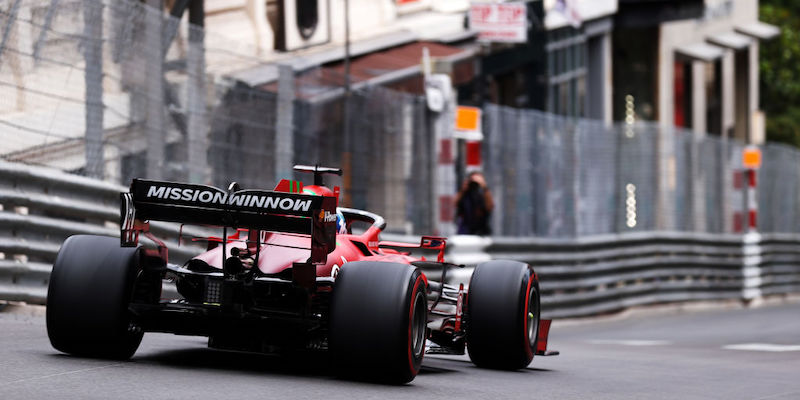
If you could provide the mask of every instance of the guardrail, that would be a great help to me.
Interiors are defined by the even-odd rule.
[[[543,313],[548,318],[578,317],[611,312],[639,305],[667,302],[732,299],[748,301],[767,295],[800,293],[800,234],[771,234],[725,235],[678,232],[648,232],[569,239],[519,238],[456,236],[449,241],[447,259],[468,267],[448,272],[449,283],[468,282],[474,266],[490,259],[510,259],[532,264],[541,278]],[[0,280],[0,300],[21,301],[44,305],[51,266],[64,238],[79,233],[115,236],[119,234],[119,193],[127,188],[48,169],[0,161]],[[176,246],[179,225],[153,222],[153,231],[169,245],[171,262],[181,262],[201,250],[197,247]],[[387,234],[384,239],[402,239],[417,241],[417,237],[402,237]],[[202,236],[204,232],[187,230],[188,234]]]
[[[748,302],[766,295],[781,295],[800,293],[800,234],[766,234],[728,235],[679,232],[647,232],[592,237],[582,239],[560,240],[536,238],[480,238],[456,236],[450,242],[448,258],[454,263],[465,264],[469,267],[450,274],[451,283],[467,282],[475,264],[490,259],[510,259],[529,263],[534,267],[541,280],[543,315],[549,318],[575,317],[602,314],[640,305],[671,302],[734,299]]]
[[[36,304],[44,304],[52,265],[63,241],[69,236],[75,234],[87,234],[119,236],[119,193],[128,188],[51,169],[0,161],[0,256],[0,300],[21,301]],[[180,226],[175,224],[155,222],[151,224],[152,232],[169,246],[171,261],[181,262],[198,253],[198,246],[176,246]],[[186,228],[185,233],[202,237],[203,233],[197,229]],[[154,245],[143,237],[143,245]]]

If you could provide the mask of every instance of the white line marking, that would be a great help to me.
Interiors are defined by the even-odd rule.
[[[788,398],[788,395],[800,394],[800,391],[794,391],[790,392],[785,392],[758,398],[754,400],[760,400],[773,399],[782,397],[784,398]],[[795,398],[798,396],[794,396]]]
[[[594,344],[609,344],[614,345],[637,346],[659,346],[670,345],[671,342],[663,340],[621,340],[601,339],[596,340],[590,340],[587,342]]]
[[[97,367],[88,368],[77,370],[69,371],[41,376],[31,377],[3,383],[0,383],[0,387],[12,385],[14,384],[43,379],[61,376],[80,373],[97,370],[118,366],[124,363],[116,363]]]
[[[723,346],[723,349],[734,350],[752,351],[775,352],[783,352],[800,351],[800,345],[784,345],[780,344],[758,343],[744,343],[742,344],[736,344]]]

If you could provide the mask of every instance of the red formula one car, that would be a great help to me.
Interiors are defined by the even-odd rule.
[[[468,288],[445,284],[447,269],[462,267],[444,262],[445,238],[425,236],[416,244],[380,242],[379,235],[386,225],[382,217],[363,211],[337,207],[339,188],[329,189],[322,184],[323,173],[342,174],[340,169],[300,166],[294,169],[314,173],[314,185],[303,187],[301,182],[282,180],[274,190],[240,190],[234,183],[227,191],[209,186],[135,179],[128,193],[121,193],[121,239],[86,235],[72,236],[65,241],[53,266],[47,301],[47,330],[53,348],[74,355],[125,359],[134,355],[145,331],[209,336],[209,347],[270,353],[298,350],[329,351],[338,372],[393,382],[408,382],[416,376],[425,353],[464,354],[466,346],[472,361],[483,368],[524,369],[536,354],[545,355],[549,321],[540,319],[539,283],[532,267],[516,261],[491,261],[477,265]],[[180,266],[169,262],[167,246],[149,232],[149,221],[157,220],[220,227],[223,236],[206,238],[209,249]],[[162,281],[174,281],[181,299],[162,300]],[[404,253],[415,247],[439,253],[435,261]],[[141,233],[160,246],[149,250],[137,244]],[[358,224],[367,225],[361,233],[352,233]],[[423,271],[437,271],[428,277]]]

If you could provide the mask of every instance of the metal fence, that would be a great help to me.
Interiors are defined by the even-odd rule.
[[[135,0],[11,0],[0,3],[0,158],[13,162],[48,166],[126,186],[134,176],[225,185],[236,180],[244,187],[270,187],[279,179],[293,176],[292,163],[322,164],[345,167],[346,177],[329,182],[342,187],[344,204],[385,215],[391,231],[405,233],[436,233],[441,226],[440,201],[458,189],[437,174],[440,127],[448,115],[429,111],[421,97],[377,87],[362,87],[345,96],[341,76],[332,68],[266,65],[257,58],[258,51],[206,31]],[[734,216],[744,208],[742,188],[733,186],[742,148],[740,143],[647,122],[608,124],[486,104],[484,110],[483,166],[496,198],[492,232],[498,236],[575,237],[656,230],[719,233],[738,233]],[[791,147],[764,146],[764,166],[759,173],[759,227],[766,232],[800,232],[800,153]],[[263,84],[253,86],[232,78],[230,73],[244,70],[261,71]]]
[[[291,165],[299,163],[347,166],[346,179],[333,179],[330,184],[342,186],[346,204],[383,213],[395,231],[418,232],[434,230],[428,199],[432,199],[430,165],[435,147],[429,128],[430,119],[421,98],[381,88],[366,87],[345,96],[340,73],[315,66],[302,69],[260,62],[255,49],[244,48],[234,40],[215,35],[136,0],[12,0],[0,4],[0,156],[3,160],[46,166],[123,185],[138,177],[207,183],[223,187],[233,180],[245,187],[268,187],[292,175]],[[257,80],[268,83],[253,86],[232,78],[230,73],[245,70],[258,70]]]
[[[455,236],[449,242],[447,260],[468,266],[448,272],[449,281],[468,283],[474,264],[493,259],[513,259],[531,264],[540,276],[544,317],[557,318],[593,315],[621,310],[632,306],[667,302],[728,299],[750,301],[764,296],[786,295],[800,292],[800,234],[737,235],[677,232],[632,232],[572,239]],[[50,271],[61,243],[71,234],[94,234],[116,236],[119,232],[119,193],[124,187],[50,169],[0,161],[0,300],[45,304]],[[168,244],[171,262],[180,264],[206,248],[177,243],[179,227],[175,224],[153,222],[153,232]],[[384,239],[415,241],[419,238],[384,235]],[[186,235],[204,235],[188,226],[182,230]],[[143,245],[154,246],[148,240],[142,239]],[[431,277],[438,276],[439,271],[431,271]]]
[[[8,0],[0,3],[0,159],[0,293],[0,299],[44,303],[51,264],[64,238],[75,233],[118,235],[118,193],[135,177],[181,180],[224,186],[236,180],[246,187],[270,187],[280,178],[292,176],[292,163],[342,165],[349,173],[329,183],[343,187],[345,204],[384,214],[392,231],[402,233],[435,233],[441,221],[439,197],[458,188],[437,173],[441,135],[450,115],[428,111],[422,97],[368,86],[344,95],[340,76],[328,69],[261,64],[257,51],[205,31],[134,0]],[[752,299],[764,294],[798,293],[800,285],[800,151],[771,143],[763,147],[764,164],[758,175],[759,227],[764,236],[738,235],[734,216],[744,211],[744,190],[735,184],[742,144],[645,122],[612,124],[550,115],[541,112],[484,105],[483,167],[496,197],[492,238],[456,237],[448,256],[453,262],[471,264],[492,258],[510,258],[532,263],[542,277],[543,301],[550,317],[586,315],[657,302],[705,299]],[[254,86],[229,78],[228,72],[255,67],[274,75],[268,84]],[[154,223],[156,233],[171,243],[173,262],[190,256],[197,249],[175,248],[176,226]],[[467,280],[469,268],[450,276]]]
[[[121,186],[51,169],[0,161],[0,300],[23,301],[35,304],[44,304],[50,272],[60,246],[67,237],[77,234],[119,236],[119,193],[127,189]],[[155,222],[151,224],[152,233],[169,245],[171,261],[180,264],[206,248],[188,244],[185,239],[182,246],[178,246],[179,224]],[[207,231],[190,227],[182,231],[187,235],[208,236]],[[151,247],[155,246],[149,239],[143,238],[142,243]]]
[[[763,157],[763,166],[759,171],[757,179],[758,191],[759,218],[758,223],[760,230],[766,232],[800,232],[800,152],[795,148],[787,145],[770,143],[762,147]]]
[[[495,191],[499,205],[494,217],[494,232],[508,236],[575,237],[603,234],[660,230],[723,233],[734,233],[733,214],[741,211],[744,205],[739,188],[733,188],[733,174],[740,169],[742,144],[714,136],[699,135],[690,131],[646,122],[606,124],[598,121],[560,117],[533,110],[524,110],[488,105],[484,109],[486,116],[485,168],[492,184],[500,189]],[[787,150],[782,160],[765,157],[767,164],[760,177],[767,180],[761,192],[768,196],[768,186],[777,176],[765,172],[775,168],[797,171],[798,166],[787,159],[798,150]],[[783,210],[792,204],[780,204]],[[774,150],[768,145],[767,155]]]
[[[549,319],[595,315],[613,312],[636,306],[672,302],[725,300],[752,301],[765,296],[785,296],[800,293],[800,234],[756,234],[740,235],[675,232],[633,232],[621,234],[596,236],[577,239],[519,238],[481,238],[457,236],[450,243],[449,260],[469,266],[449,274],[451,283],[468,282],[475,264],[492,259],[511,259],[528,263],[534,267],[541,280],[543,315]]]
[[[186,85],[187,81],[203,82],[191,73],[198,69],[188,63],[204,50],[188,40],[170,41],[181,21],[161,18],[161,12],[134,1],[35,0],[29,1],[11,0],[2,3],[3,44],[0,56],[0,114],[3,159],[51,166],[82,175],[101,178],[114,182],[124,181],[135,175],[158,174],[173,178],[178,172],[171,169],[195,169],[196,165],[186,164],[187,154],[180,142],[185,141],[189,129],[203,123],[193,118],[192,112],[198,105],[191,100],[203,97],[189,94],[198,85]],[[180,81],[169,75],[180,75]]]

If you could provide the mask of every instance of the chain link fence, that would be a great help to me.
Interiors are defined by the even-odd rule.
[[[690,131],[648,122],[605,124],[599,121],[566,118],[532,110],[524,110],[488,105],[484,107],[486,131],[484,167],[491,183],[498,189],[493,191],[499,206],[494,215],[493,231],[501,235],[555,237],[574,237],[633,231],[688,231],[718,233],[735,233],[734,214],[744,212],[743,186],[734,187],[734,174],[741,169],[742,144],[719,137],[698,135]],[[780,217],[797,215],[799,151],[769,144],[764,150],[765,165],[760,174],[759,198],[763,217],[760,227],[765,230],[795,232],[800,228],[797,223]]]
[[[347,94],[342,89],[343,75],[318,66],[300,71],[282,65],[266,64],[257,59],[258,51],[217,35],[209,35],[201,28],[140,1],[80,0],[7,0],[0,3],[0,142],[0,155],[4,160],[52,167],[125,185],[136,177],[205,183],[223,187],[236,180],[244,187],[271,187],[279,179],[293,177],[292,164],[343,165],[347,170],[345,179],[331,178],[330,185],[341,185],[347,204],[382,213],[395,231],[407,233],[434,229],[428,204],[432,201],[430,165],[434,145],[429,130],[428,113],[421,98],[380,88],[367,88]],[[252,86],[231,78],[229,71],[262,70],[264,84]]]
[[[439,225],[437,175],[437,114],[428,110],[422,97],[371,86],[345,94],[342,74],[335,69],[318,66],[298,71],[286,65],[263,64],[256,49],[206,31],[138,1],[122,0],[0,0],[0,159],[46,166],[125,185],[134,177],[200,182],[222,187],[235,180],[245,187],[269,188],[281,177],[305,178],[290,171],[292,163],[342,166],[348,173],[328,183],[342,187],[344,204],[377,212],[387,219],[391,231],[405,233],[435,233]],[[484,114],[483,166],[497,203],[492,222],[495,236],[577,237],[632,231],[737,232],[733,216],[744,209],[743,188],[734,185],[742,144],[645,122],[607,125],[597,121],[560,117],[540,112],[485,105]],[[793,148],[767,144],[759,176],[759,228],[768,232],[800,232],[800,152]],[[274,76],[255,87],[231,78],[230,72],[257,69]]]
[[[133,176],[213,182],[220,167],[237,171],[239,162],[227,166],[231,151],[246,159],[271,157],[262,148],[269,142],[245,144],[231,142],[223,132],[256,130],[266,139],[274,131],[275,93],[253,90],[242,91],[235,82],[224,79],[225,72],[260,65],[255,51],[232,40],[215,36],[206,38],[203,29],[139,1],[81,0],[7,0],[0,3],[0,113],[2,156],[6,160],[45,165],[114,182],[127,183]]]
[[[758,190],[759,219],[758,224],[760,230],[766,232],[800,232],[800,151],[793,147],[781,144],[771,143],[762,147],[763,165],[757,176]]]

